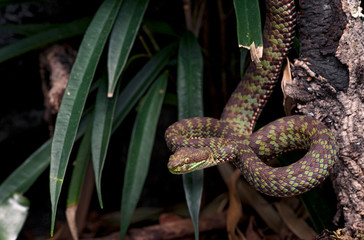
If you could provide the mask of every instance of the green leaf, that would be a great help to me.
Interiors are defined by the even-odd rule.
[[[203,61],[201,51],[197,40],[191,32],[187,32],[181,39],[178,55],[177,89],[178,103],[178,119],[182,119],[199,116],[203,116],[203,96],[202,92],[203,74]],[[199,238],[198,222],[203,186],[203,171],[198,171],[183,175],[183,181],[187,203],[194,226],[195,232],[195,239]]]
[[[52,212],[51,235],[53,235],[55,216],[59,197],[72,146],[73,146],[77,130],[88,92],[100,57],[112,25],[116,17],[121,4],[121,0],[105,0],[99,8],[96,14],[86,32],[82,42],[74,64],[72,68],[67,86],[62,101],[57,118],[51,151],[50,189],[52,208]]]
[[[175,44],[172,44],[159,52],[148,62],[130,82],[121,93],[118,98],[113,124],[113,130],[114,132],[139,99],[145,92],[155,78],[166,65],[170,57],[174,52],[175,48]],[[48,140],[30,156],[10,175],[6,179],[0,186],[0,202],[1,202],[10,197],[15,192],[19,192],[24,193],[34,182],[39,176],[48,166],[50,162],[51,140]],[[83,117],[78,129],[76,140],[85,133],[91,114],[88,114]]]
[[[0,186],[0,203],[11,196],[13,193],[18,192],[23,193],[27,191],[30,186],[32,186],[35,181],[39,176],[48,166],[50,162],[51,142],[51,138],[30,155],[16,170],[11,173]],[[90,118],[90,114],[86,114],[81,121],[76,139],[83,135]]]
[[[258,0],[234,0],[234,6],[236,15],[237,23],[237,27],[238,41],[239,47],[243,47],[247,48],[254,42],[256,48],[263,45],[262,31],[261,24],[261,19],[260,15],[259,2]]]
[[[108,91],[108,96],[112,97],[118,80],[121,74],[124,69],[126,63],[138,30],[149,2],[148,0],[124,0],[110,36],[110,41],[108,53],[108,76],[109,80]]]
[[[171,44],[158,52],[153,58],[149,60],[145,66],[138,72],[123,90],[118,98],[116,107],[113,127],[113,131],[120,125],[122,121],[142,95],[144,94],[146,90],[159,74],[161,71],[167,64],[171,56],[175,50],[176,44]]]
[[[148,172],[150,159],[154,142],[156,130],[160,112],[166,89],[168,72],[164,72],[151,87],[145,97],[142,101],[139,112],[136,118],[129,148],[124,180],[122,195],[121,214],[120,239],[123,239],[138,201]]]
[[[73,168],[70,184],[68,189],[67,204],[67,208],[78,204],[86,171],[88,163],[91,157],[91,138],[92,126],[92,122],[90,122],[88,127],[82,139],[76,156],[74,170]]]
[[[16,239],[25,221],[28,214],[29,204],[28,199],[24,197],[19,194],[13,194],[13,196],[6,201],[0,204],[0,239]]]
[[[247,49],[243,48],[242,48],[240,52],[240,77],[242,78],[244,76],[246,68],[246,59],[249,52]]]
[[[117,95],[112,98],[107,98],[107,79],[105,75],[102,80],[101,84],[97,93],[95,107],[92,131],[92,139],[91,144],[92,158],[93,166],[95,174],[95,180],[98,197],[101,208],[103,208],[102,198],[101,191],[101,180],[102,172],[104,164],[111,135],[112,125],[116,103]],[[117,85],[120,86],[120,84]]]
[[[74,164],[74,167],[72,173],[71,181],[68,189],[67,202],[66,216],[69,229],[73,238],[73,239],[77,239],[78,234],[77,219],[76,221],[77,215],[78,206],[83,189],[85,183],[86,173],[88,169],[91,156],[91,141],[92,125],[92,121],[90,121],[87,128],[86,132],[81,141]]]
[[[26,191],[35,181],[44,170],[48,167],[50,160],[50,152],[51,140],[48,140],[24,161],[21,166],[11,173],[0,186],[0,203],[9,198],[13,193],[18,192],[22,193]]]
[[[27,52],[44,46],[51,43],[64,39],[79,35],[84,33],[89,23],[89,19],[81,19],[69,23],[57,25],[56,27],[49,29],[43,31],[31,36],[20,40],[8,45],[4,46],[0,48],[0,62],[3,62],[11,58],[18,56]]]
[[[178,54],[177,86],[178,108],[178,119],[181,120],[187,118],[199,116],[203,116],[203,96],[202,92],[203,72],[203,63],[202,54],[197,40],[191,32],[187,32],[181,39]]]

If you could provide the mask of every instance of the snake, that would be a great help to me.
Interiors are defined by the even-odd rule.
[[[301,194],[319,185],[329,174],[334,165],[338,160],[338,148],[333,132],[321,122],[310,116],[300,115],[287,116],[276,120],[268,124],[257,131],[253,132],[256,123],[280,76],[283,63],[293,42],[296,19],[294,0],[266,0],[266,17],[263,32],[263,55],[259,63],[251,62],[246,70],[244,75],[225,106],[220,119],[205,117],[197,117],[180,120],[169,126],[165,133],[165,138],[168,148],[174,153],[170,156],[167,167],[172,174],[183,174],[230,162],[238,168],[248,183],[264,194],[276,197],[288,197]],[[303,149],[307,151],[301,159],[287,166],[275,167],[266,164],[272,159],[288,151],[297,149]]]

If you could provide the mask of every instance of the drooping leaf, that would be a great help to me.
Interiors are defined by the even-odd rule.
[[[147,63],[135,76],[121,92],[118,98],[116,107],[115,111],[115,115],[113,127],[113,131],[117,128],[125,117],[130,111],[139,99],[145,92],[151,84],[160,73],[162,69],[166,66],[171,56],[174,52],[177,44],[171,44],[158,52],[154,57],[150,59]]]
[[[143,18],[144,14],[150,0],[124,0],[110,36],[110,41],[108,53],[108,76],[109,80],[108,89],[108,96],[112,97],[118,80],[121,74],[124,69],[126,63],[141,22]]]
[[[28,214],[29,204],[28,199],[24,197],[19,194],[14,194],[9,198],[0,204],[0,239],[8,239],[6,240],[16,239],[23,225]]]
[[[44,170],[48,167],[50,160],[50,154],[51,140],[48,140],[40,147],[34,152],[15,170],[1,183],[0,188],[0,204],[7,199],[16,192],[23,193],[30,187]]]
[[[4,46],[0,48],[0,62],[3,62],[9,59],[20,55],[27,52],[44,46],[53,42],[79,35],[84,33],[89,23],[89,19],[81,19],[69,23],[56,25],[55,27],[45,30],[33,35],[20,40],[8,45]]]
[[[202,54],[197,40],[191,32],[187,32],[181,39],[178,54],[177,86],[178,106],[178,116],[179,120],[187,118],[199,116],[203,116],[203,96],[202,92],[203,68],[203,63]]]
[[[181,39],[178,55],[177,89],[178,101],[178,119],[183,119],[192,117],[203,116],[203,96],[202,91],[203,69],[203,63],[201,51],[197,40],[191,32],[187,32]],[[195,239],[199,239],[198,221],[201,201],[203,186],[203,171],[198,171],[183,175],[183,181],[187,203],[194,226],[195,232]]]
[[[87,164],[91,157],[91,140],[92,124],[90,123],[81,141],[77,154],[75,161],[75,165],[73,170],[71,179],[70,184],[68,190],[67,203],[67,207],[69,207],[78,204],[81,192],[82,186],[86,171]]]
[[[238,41],[239,47],[249,48],[253,42],[255,47],[255,48],[262,47],[263,43],[260,12],[259,5],[259,0],[243,0],[245,1],[238,0],[234,0],[234,6],[236,15],[237,23],[237,27]]]
[[[95,180],[98,197],[101,208],[103,208],[102,198],[101,193],[101,180],[102,172],[105,160],[110,139],[111,135],[112,125],[117,100],[117,96],[110,98],[107,97],[107,80],[106,76],[104,76],[100,85],[96,98],[95,108],[92,131],[91,152],[92,150],[92,161],[95,174]],[[117,85],[120,86],[120,84]]]
[[[145,92],[155,78],[166,65],[169,59],[174,52],[176,45],[172,44],[159,52],[151,59],[147,63],[129,83],[119,95],[115,112],[112,131],[114,132],[139,99]],[[39,176],[48,166],[50,162],[51,140],[48,140],[32,154],[14,171],[0,184],[0,203],[10,197],[13,193],[18,192],[25,193]],[[76,138],[77,139],[84,134],[91,116],[85,113],[79,126]]]
[[[68,225],[71,233],[73,237],[73,239],[77,239],[78,233],[76,217],[79,202],[81,194],[82,188],[84,186],[84,182],[89,161],[91,157],[91,140],[92,124],[92,120],[88,125],[88,127],[81,141],[77,154],[74,167],[72,173],[71,181],[68,190],[67,203],[66,216]]]
[[[130,144],[128,154],[126,167],[122,194],[121,213],[120,239],[123,239],[140,196],[147,174],[154,141],[157,124],[166,89],[168,72],[164,72],[151,87],[142,102],[134,125]]]
[[[58,201],[68,161],[75,138],[80,119],[93,77],[107,37],[111,30],[111,27],[116,17],[121,4],[121,0],[105,0],[99,8],[96,14],[87,30],[83,39],[76,59],[71,71],[68,83],[62,101],[57,118],[51,151],[50,187],[52,210],[52,214],[51,235],[53,235],[55,217]]]

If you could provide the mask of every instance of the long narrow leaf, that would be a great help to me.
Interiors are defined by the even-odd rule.
[[[122,121],[142,95],[144,94],[146,90],[160,73],[163,68],[167,65],[171,56],[175,51],[177,45],[173,43],[161,50],[151,59],[147,63],[128,84],[123,90],[118,98],[113,127],[113,131],[119,126]]]
[[[243,0],[245,1],[238,0],[234,0],[234,5],[236,16],[237,21],[237,25],[238,43],[240,47],[245,47],[247,48],[254,42],[256,48],[263,45],[262,34],[260,13],[259,6],[259,0]]]
[[[89,161],[91,157],[91,142],[92,122],[90,122],[84,136],[83,137],[80,144],[75,161],[75,165],[73,169],[72,174],[71,181],[68,190],[67,203],[66,216],[69,228],[74,240],[77,239],[78,233],[76,217],[79,202],[81,194],[82,188],[84,186],[84,182]]]
[[[112,98],[107,98],[107,80],[106,75],[102,80],[96,98],[94,117],[93,123],[92,134],[91,148],[92,154],[92,158],[93,166],[95,174],[95,180],[98,197],[101,208],[103,208],[103,205],[101,193],[101,178],[102,172],[111,135],[112,125],[116,103],[117,95]]]
[[[181,119],[199,116],[203,116],[203,96],[202,92],[203,68],[203,63],[201,51],[197,40],[191,32],[187,32],[181,39],[178,55],[178,77],[177,81],[178,109],[178,117]],[[194,226],[195,234],[195,239],[199,238],[198,222],[203,186],[203,171],[198,171],[183,175],[183,181],[187,203]]]
[[[167,81],[167,72],[163,73],[151,87],[144,99],[143,99],[134,125],[130,144],[129,148],[124,180],[122,196],[121,211],[120,239],[123,239],[140,196],[147,174],[153,145],[159,116],[166,89]]]
[[[110,41],[108,53],[108,76],[109,80],[108,89],[108,96],[112,97],[114,92],[117,81],[123,71],[134,41],[145,11],[148,5],[149,0],[124,0],[110,36]]]
[[[89,23],[89,19],[81,19],[69,23],[58,25],[55,28],[47,29],[34,35],[20,40],[13,43],[0,48],[0,62],[3,62],[9,59],[20,55],[27,52],[44,46],[53,42],[79,35],[84,33]]]
[[[70,207],[74,205],[77,205],[80,197],[83,182],[86,172],[87,164],[91,157],[91,140],[92,124],[90,123],[81,141],[77,154],[75,161],[75,165],[72,174],[70,185],[68,189],[67,203],[67,207]]]
[[[114,132],[139,99],[145,92],[155,78],[166,65],[169,59],[174,52],[176,44],[174,44],[165,48],[156,54],[139,72],[130,82],[121,93],[118,98],[113,124],[113,130]],[[17,192],[24,193],[34,182],[39,176],[48,166],[50,162],[51,140],[48,140],[22,163],[16,170],[12,172],[0,186],[0,203],[10,197],[13,193]],[[90,119],[90,114],[88,114],[83,117],[78,129],[76,139],[83,135]]]
[[[24,197],[19,194],[14,194],[12,197],[7,199],[7,200],[0,204],[0,239],[16,239],[24,223],[27,216],[29,207],[29,203],[28,199]]]
[[[10,175],[1,183],[0,188],[0,203],[11,196],[15,192],[22,193],[26,192],[39,176],[49,165],[50,161],[51,143],[51,139],[47,141],[35,151]],[[90,114],[85,114],[79,126],[76,138],[77,139],[84,134],[88,123],[90,119]]]
[[[52,144],[51,153],[50,186],[50,191],[52,207],[52,213],[51,236],[53,234],[56,210],[61,189],[68,161],[75,138],[77,130],[88,92],[100,57],[106,40],[121,4],[121,0],[105,0],[100,7],[86,32],[71,72],[66,90],[65,91],[57,118],[56,123],[54,136]]]
[[[26,191],[34,182],[44,170],[48,167],[50,160],[50,152],[51,140],[48,140],[25,160],[23,164],[10,174],[0,186],[0,203],[9,198],[13,193],[17,192],[22,193]]]

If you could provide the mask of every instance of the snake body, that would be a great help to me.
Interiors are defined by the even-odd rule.
[[[267,12],[265,25],[263,31],[263,40],[264,46],[263,57],[259,64],[251,63],[242,79],[225,107],[220,120],[209,118],[193,118],[182,120],[173,124],[166,130],[165,137],[168,146],[174,153],[169,159],[168,167],[171,172],[177,174],[190,172],[230,161],[238,167],[247,181],[258,190],[268,195],[279,197],[285,197],[300,194],[316,186],[326,178],[337,159],[337,148],[333,134],[323,123],[309,116],[292,116],[279,119],[252,133],[257,120],[278,79],[283,61],[292,44],[295,24],[295,13],[294,0],[266,0],[266,6]],[[288,166],[275,168],[266,165],[263,161],[273,158],[283,153],[295,149],[307,149],[308,151],[304,157],[297,162]]]

